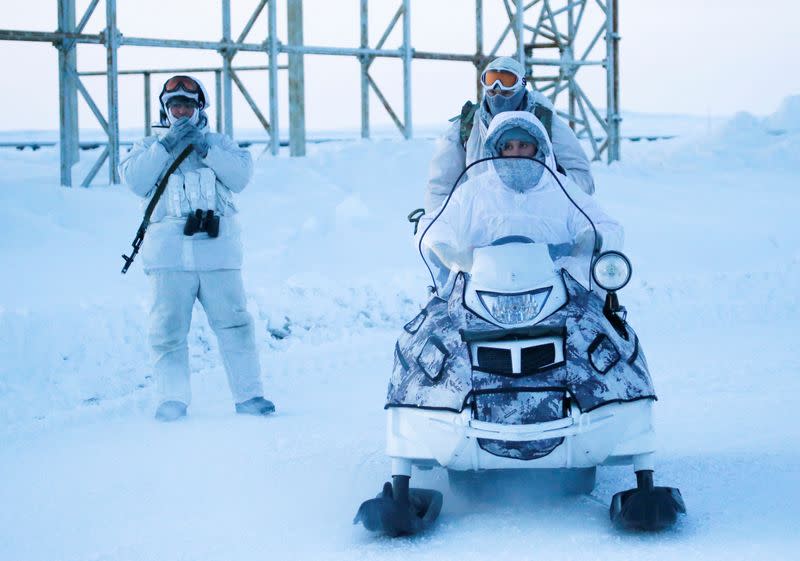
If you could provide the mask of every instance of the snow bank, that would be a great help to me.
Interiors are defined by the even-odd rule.
[[[764,119],[744,110],[727,119],[708,124],[707,128],[687,129],[687,133],[674,138],[649,145],[639,144],[624,144],[623,157],[627,165],[636,167],[642,171],[681,171],[703,173],[709,169],[735,171],[739,170],[768,169],[793,172],[800,168],[800,95],[785,98],[778,110]],[[627,133],[623,121],[623,135]]]
[[[777,111],[766,119],[766,124],[770,130],[778,132],[800,132],[800,95],[796,95],[785,98]]]

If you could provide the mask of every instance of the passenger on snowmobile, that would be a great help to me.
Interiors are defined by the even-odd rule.
[[[488,155],[485,150],[485,142],[489,126],[493,119],[507,111],[525,111],[536,116],[544,124],[554,150],[553,156],[561,175],[568,177],[584,192],[591,195],[595,190],[589,162],[573,131],[566,122],[556,115],[551,101],[540,92],[526,89],[525,68],[516,59],[508,57],[498,57],[487,66],[481,77],[484,94],[482,101],[478,107],[468,101],[459,117],[454,118],[452,124],[437,144],[436,152],[431,161],[425,197],[425,210],[428,217],[435,213],[450,192],[455,181],[468,165]],[[476,166],[467,173],[471,176],[482,172],[481,166]]]
[[[556,267],[566,269],[572,276],[588,286],[589,261],[593,252],[594,234],[591,224],[578,207],[594,222],[603,249],[622,249],[623,228],[599,208],[598,203],[565,178],[561,179],[574,203],[567,198],[554,177],[538,162],[523,158],[490,160],[484,173],[473,176],[455,189],[451,198],[422,239],[423,249],[432,251],[447,268],[456,272],[470,270],[473,249],[491,245],[494,241],[507,236],[524,236],[536,242],[570,247],[569,252],[556,258]],[[528,111],[507,111],[495,117],[489,125],[483,151],[486,156],[526,156],[541,160],[551,169],[555,169],[552,145],[541,122]]]
[[[209,132],[205,109],[209,102],[208,94],[200,81],[193,77],[178,75],[167,79],[160,94],[160,133],[138,141],[120,164],[120,175],[132,191],[144,199],[143,206],[147,206],[165,169],[190,145],[193,149],[169,178],[166,189],[154,209],[143,250],[144,268],[152,283],[154,300],[150,312],[150,340],[155,360],[154,369],[161,400],[156,412],[157,420],[171,421],[185,416],[191,397],[187,339],[194,302],[199,299],[218,338],[220,350],[238,413],[265,415],[274,411],[274,405],[264,398],[252,316],[248,313],[241,275],[242,251],[239,226],[232,194],[244,190],[252,176],[252,156],[224,134]]]

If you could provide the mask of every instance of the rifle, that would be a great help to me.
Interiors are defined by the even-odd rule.
[[[125,274],[137,255],[144,238],[145,233],[150,223],[150,219],[157,203],[165,190],[170,176],[194,149],[192,145],[188,145],[171,164],[168,168],[157,186],[153,196],[147,206],[144,215],[143,219],[138,229],[135,237],[132,243],[133,250],[130,256],[123,254],[122,257],[125,263],[121,271],[122,274]]]

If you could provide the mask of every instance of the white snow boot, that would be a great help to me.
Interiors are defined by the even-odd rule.
[[[266,416],[275,411],[275,407],[273,403],[260,396],[259,396],[237,404],[235,406],[237,414],[245,414]]]
[[[164,422],[172,422],[186,416],[187,406],[185,403],[178,401],[165,401],[157,408],[155,415],[155,419]]]

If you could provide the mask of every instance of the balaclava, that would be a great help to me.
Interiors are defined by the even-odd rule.
[[[484,87],[484,100],[488,111],[493,117],[505,111],[514,111],[520,109],[524,101],[526,91],[525,87],[526,83],[524,67],[516,59],[509,57],[498,57],[487,66],[484,72],[491,70],[509,72],[517,76],[519,80],[516,88],[510,96],[506,97],[500,93],[490,96],[485,93],[488,88]]]
[[[164,106],[168,122],[172,126],[177,119],[169,109],[170,102],[180,102],[193,101],[197,102],[197,95],[180,92],[177,96],[176,93],[170,94],[165,94]],[[201,110],[198,103],[198,106],[189,118],[190,123],[194,125],[198,124]]]
[[[509,140],[521,140],[534,143],[539,147],[533,158],[547,162],[547,157],[550,153],[550,146],[545,132],[534,123],[535,117],[527,112],[506,112],[497,121],[493,120],[492,125],[486,140],[485,148],[488,155],[496,157],[501,156],[503,146]],[[541,163],[523,158],[494,159],[492,163],[502,182],[509,188],[518,192],[523,192],[533,188],[538,185],[545,171]]]
[[[208,102],[208,96],[202,82],[192,76],[179,76],[182,78],[187,79],[197,84],[197,91],[190,91],[181,83],[175,88],[167,92],[167,84],[172,80],[178,77],[173,77],[167,80],[162,88],[159,98],[161,105],[161,126],[171,126],[177,120],[168,109],[168,105],[171,100],[180,101],[184,101],[191,100],[196,102],[198,106],[189,119],[192,124],[198,126],[205,126],[207,120],[205,112]]]

